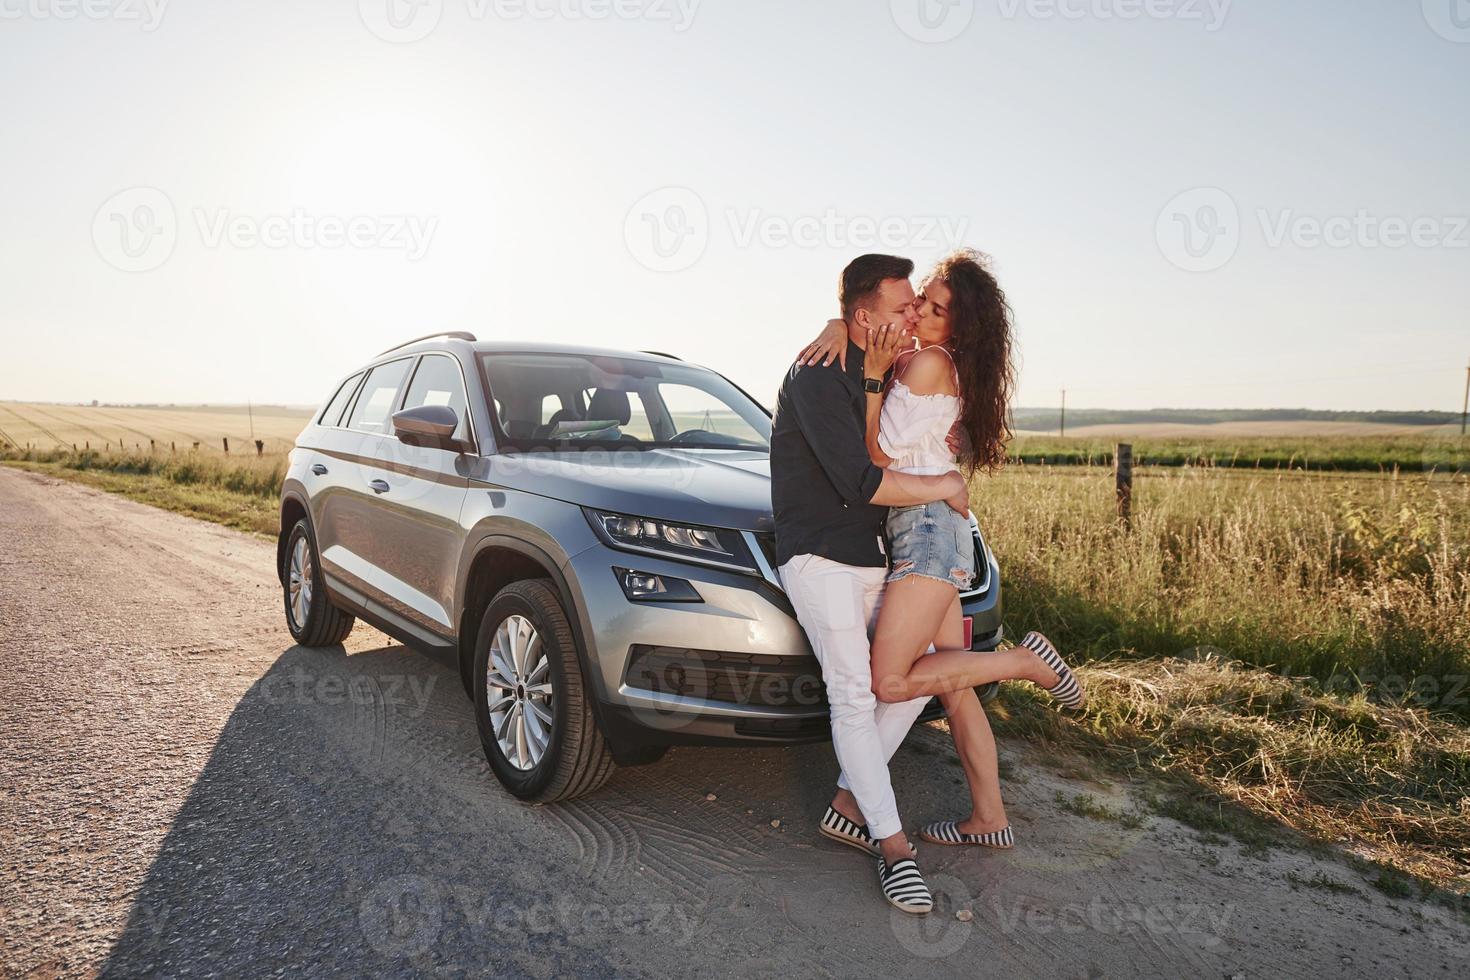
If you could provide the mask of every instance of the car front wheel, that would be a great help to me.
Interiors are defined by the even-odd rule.
[[[330,646],[343,642],[351,632],[355,618],[332,605],[321,580],[320,567],[314,538],[306,518],[295,523],[288,539],[285,564],[282,573],[285,613],[289,630],[298,644],[308,647]]]
[[[568,799],[591,792],[605,783],[615,771],[614,761],[593,716],[591,697],[582,677],[574,639],[558,595],[548,580],[529,580],[512,583],[495,596],[483,616],[476,639],[474,694],[478,729],[487,759],[500,782],[514,795],[523,800],[545,802]]]

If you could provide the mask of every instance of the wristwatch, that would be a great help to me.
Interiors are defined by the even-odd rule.
[[[863,384],[863,388],[866,393],[873,394],[882,394],[883,390],[883,379],[865,378]]]

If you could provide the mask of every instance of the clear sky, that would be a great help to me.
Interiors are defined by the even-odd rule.
[[[791,354],[833,314],[837,272],[856,253],[894,250],[927,265],[955,243],[988,251],[1015,307],[1022,362],[1019,404],[1088,407],[1282,407],[1458,410],[1470,348],[1470,116],[1470,6],[1463,0],[530,0],[0,0],[0,400],[317,403],[346,371],[393,343],[435,329],[668,351],[715,367],[768,401]]]

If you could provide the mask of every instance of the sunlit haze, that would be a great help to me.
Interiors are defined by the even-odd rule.
[[[790,356],[834,314],[836,277],[847,260],[866,251],[897,251],[926,267],[955,244],[989,252],[1015,309],[1022,368],[1018,404],[1090,407],[1287,407],[1458,411],[1470,345],[1469,29],[1451,16],[1455,2],[1128,0],[822,0],[446,0],[224,4],[185,0],[0,0],[0,216],[0,400],[316,404],[340,376],[389,345],[435,329],[629,349],[660,349],[718,369],[769,405]]]

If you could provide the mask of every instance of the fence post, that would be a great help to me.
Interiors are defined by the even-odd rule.
[[[200,445],[199,441],[194,441],[192,445],[193,450],[196,451],[199,449]]]
[[[229,447],[228,438],[223,438],[223,443],[224,453],[227,454],[229,453]]]
[[[176,446],[175,441],[170,441],[170,450],[171,454],[176,452]]]
[[[1117,445],[1115,454],[1117,511],[1119,519],[1127,526],[1131,526],[1131,505],[1133,466],[1132,444],[1121,443]]]

